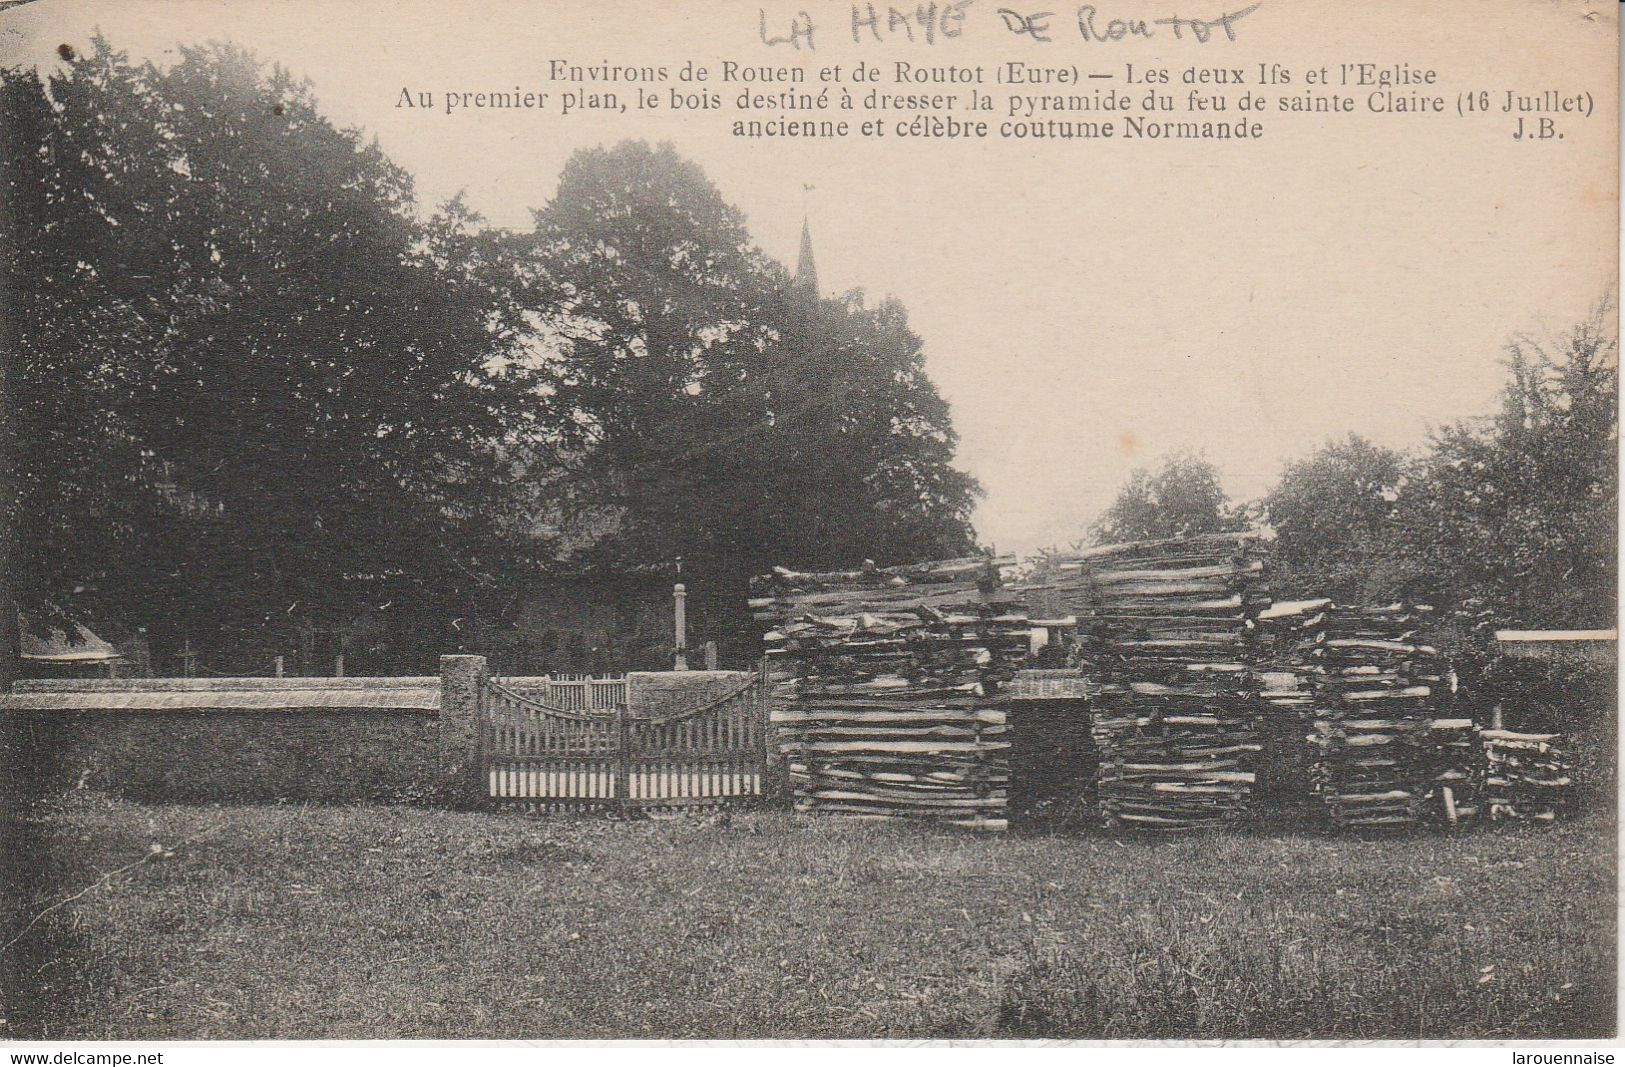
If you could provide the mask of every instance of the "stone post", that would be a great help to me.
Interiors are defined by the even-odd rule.
[[[483,806],[488,798],[485,776],[483,747],[487,672],[486,657],[473,655],[447,655],[440,658],[442,684],[438,752],[439,785],[451,807],[467,808]]]
[[[675,642],[674,671],[688,671],[686,649],[686,586],[682,583],[678,583],[673,586],[674,604],[674,632]]]

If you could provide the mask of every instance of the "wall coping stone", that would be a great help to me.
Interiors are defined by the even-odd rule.
[[[425,676],[320,678],[229,677],[225,678],[84,679],[18,680],[10,693],[0,693],[0,713],[33,712],[128,712],[217,711],[247,713],[277,711],[313,713],[358,710],[440,713],[444,691],[441,675]],[[749,678],[753,671],[629,672],[626,678],[633,701],[656,694],[671,695],[690,688],[711,688]],[[503,676],[502,683],[517,689],[542,688],[554,680],[545,676]]]
[[[24,692],[0,694],[0,713],[52,712],[67,713],[148,713],[209,711],[237,713],[276,712],[314,713],[354,711],[399,712],[434,715],[439,713],[441,690],[437,688],[406,688],[331,690],[302,689],[294,690],[68,692]]]
[[[440,687],[439,675],[426,676],[325,678],[319,677],[225,677],[203,678],[101,679],[26,679],[13,682],[12,693],[108,692],[112,693],[257,691],[415,689]]]

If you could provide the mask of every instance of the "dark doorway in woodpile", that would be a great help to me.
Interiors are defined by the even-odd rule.
[[[1098,827],[1096,784],[1099,773],[1099,755],[1091,734],[1087,700],[1076,697],[1011,700],[1010,803],[1012,827],[1039,831]]]

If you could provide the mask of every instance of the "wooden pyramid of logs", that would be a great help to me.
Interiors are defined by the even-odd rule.
[[[1422,821],[1434,799],[1452,817],[1477,811],[1470,800],[1476,775],[1477,732],[1470,719],[1441,719],[1445,682],[1443,661],[1435,649],[1422,642],[1418,632],[1431,608],[1398,603],[1381,607],[1328,607],[1305,649],[1315,687],[1314,719],[1309,740],[1315,751],[1311,780],[1334,828],[1402,828]]]
[[[1255,617],[1269,602],[1262,538],[1248,532],[1103,546],[1047,560],[1045,589],[1078,618],[1074,654],[1078,665],[1101,686],[1092,709],[1092,730],[1100,756],[1098,796],[1100,814],[1107,827],[1178,830],[1231,825],[1245,815],[1255,774],[1250,765],[1258,750]]]
[[[1481,732],[1488,767],[1485,782],[1485,803],[1491,820],[1522,819],[1552,822],[1562,808],[1566,794],[1572,783],[1569,766],[1559,746],[1560,738],[1557,734],[1522,733],[1504,730],[1487,729]]]
[[[775,720],[797,810],[875,819],[931,819],[976,829],[1005,830],[1009,775],[1008,714],[1000,692],[1029,651],[1030,629],[1024,606],[1001,596],[1002,572],[1015,564],[1014,558],[975,557],[909,566],[807,574],[781,569],[753,581],[751,605],[756,620],[770,627],[763,638],[777,676]]]

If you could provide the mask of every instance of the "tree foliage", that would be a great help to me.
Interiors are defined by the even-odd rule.
[[[1617,338],[1606,303],[1555,343],[1516,338],[1509,346],[1501,409],[1493,418],[1458,423],[1439,432],[1412,468],[1395,504],[1396,552],[1411,563],[1407,589],[1451,603],[1471,597],[1486,602],[1502,620],[1540,626],[1606,626],[1617,614],[1618,388]]]
[[[458,204],[420,223],[409,178],[373,145],[323,119],[307,86],[231,47],[186,48],[169,70],[133,65],[98,38],[93,50],[44,80],[30,70],[0,74],[0,104],[10,136],[0,156],[8,218],[1,248],[12,326],[5,343],[6,386],[11,396],[8,586],[23,608],[40,619],[83,610],[73,590],[91,587],[114,613],[151,626],[156,643],[186,638],[205,649],[260,641],[278,647],[297,626],[332,626],[387,605],[411,620],[399,634],[429,636],[516,562],[510,474],[499,447],[532,401],[525,376],[486,365],[514,336],[488,289],[499,244]]]
[[[924,373],[922,345],[900,304],[889,299],[871,308],[857,292],[841,300],[810,300],[793,289],[783,269],[753,245],[740,215],[698,168],[668,145],[626,144],[578,152],[565,167],[555,199],[539,213],[530,240],[534,276],[554,279],[558,286],[534,307],[546,360],[554,464],[540,472],[591,514],[613,516],[588,555],[621,566],[661,566],[681,556],[687,573],[708,574],[734,595],[745,578],[774,564],[824,565],[956,555],[974,547],[967,515],[978,491],[974,481],[952,467],[955,439],[946,405]]]
[[[1247,527],[1246,513],[1232,504],[1221,486],[1217,467],[1201,455],[1178,451],[1164,458],[1161,467],[1154,472],[1145,468],[1135,469],[1113,503],[1089,531],[1096,544],[1179,537],[1241,529]]]
[[[1451,608],[1470,603],[1496,623],[1552,627],[1606,627],[1617,612],[1617,339],[1605,304],[1556,343],[1517,338],[1508,346],[1507,377],[1497,414],[1456,423],[1436,432],[1423,450],[1407,457],[1352,436],[1287,467],[1278,485],[1262,502],[1277,536],[1277,595],[1327,595],[1360,603],[1407,597]]]
[[[1278,597],[1329,596],[1344,602],[1365,603],[1383,599],[1395,576],[1391,560],[1394,550],[1393,509],[1405,469],[1405,459],[1400,452],[1378,446],[1353,433],[1343,440],[1329,442],[1304,459],[1287,464],[1276,486],[1263,498],[1262,507],[1276,533],[1272,585]]]
[[[1553,342],[1517,336],[1507,348],[1507,377],[1496,414],[1445,426],[1412,455],[1380,447],[1353,433],[1285,466],[1277,485],[1252,508],[1275,531],[1273,591],[1280,598],[1327,596],[1348,603],[1376,603],[1404,597],[1451,609],[1470,607],[1472,615],[1499,625],[1543,627],[1607,627],[1617,615],[1618,355],[1611,300],[1602,302],[1593,315]],[[1247,510],[1229,506],[1212,465],[1189,455],[1170,457],[1159,472],[1137,471],[1092,532],[1099,542],[1177,536],[1243,526]]]
[[[8,213],[1,246],[10,315],[4,345],[7,590],[41,624],[104,613],[148,626],[160,650],[190,642],[210,665],[251,669],[311,630],[353,628],[360,617],[398,663],[488,624],[548,556],[553,533],[590,561],[627,571],[677,560],[720,601],[739,600],[746,576],[776,562],[817,565],[967,552],[976,483],[951,467],[955,437],[900,304],[807,300],[751,241],[742,219],[696,166],[669,148],[630,143],[576,154],[531,234],[492,232],[458,200],[424,218],[408,177],[373,144],[323,118],[308,86],[230,46],[183,49],[171,68],[132,64],[101,40],[48,77],[21,70],[0,73],[0,112],[12,132],[0,157]]]

